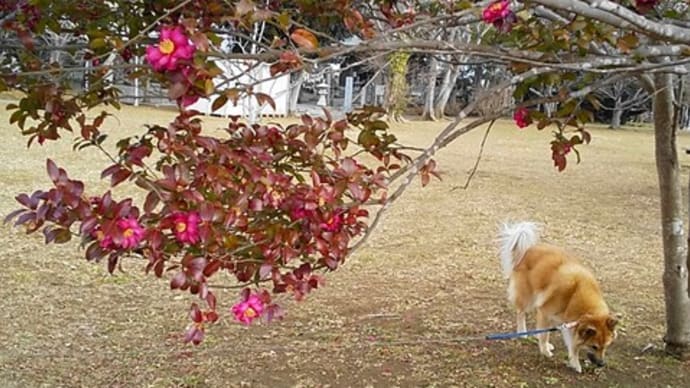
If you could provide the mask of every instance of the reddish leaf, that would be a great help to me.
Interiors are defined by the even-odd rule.
[[[180,289],[186,285],[187,281],[187,277],[185,273],[181,271],[175,275],[171,281],[170,285],[171,289]]]
[[[228,97],[226,94],[222,94],[216,98],[213,102],[211,108],[211,110],[215,112],[216,111],[222,108],[228,101]]]
[[[207,277],[209,277],[216,273],[220,268],[222,264],[223,263],[219,260],[211,260],[206,266],[203,271],[203,275]]]
[[[108,258],[108,264],[107,268],[109,273],[112,274],[115,270],[117,266],[119,257],[118,253],[112,253]]]
[[[192,325],[187,331],[184,338],[184,342],[190,342],[195,345],[199,345],[203,341],[204,337],[204,330],[196,325]]]
[[[426,171],[425,171],[421,173],[421,179],[422,187],[423,187],[427,186],[430,181],[430,174]]]
[[[187,85],[181,82],[176,82],[171,85],[168,90],[168,97],[172,100],[176,100],[186,94],[188,87]]]
[[[216,306],[216,299],[215,295],[211,292],[209,291],[207,294],[205,299],[209,308],[212,310],[215,310]]]
[[[190,319],[195,322],[200,324],[203,320],[203,316],[201,311],[196,303],[192,303],[190,311]]]
[[[254,93],[254,95],[256,99],[259,106],[263,106],[265,104],[269,104],[274,111],[276,110],[276,105],[274,100],[268,94],[262,93]]]
[[[298,28],[291,33],[290,38],[300,47],[309,50],[313,50],[318,48],[318,40],[314,34],[302,28]]]
[[[121,169],[115,173],[111,175],[111,187],[114,187],[128,178],[132,175],[132,171],[125,169]]]
[[[57,166],[51,159],[47,159],[47,170],[49,177],[53,182],[57,182],[57,181],[59,177],[59,170]]]
[[[344,17],[344,23],[346,27],[349,31],[355,31],[355,28],[359,26],[363,22],[363,18],[360,12],[356,10],[352,10],[349,14]]]
[[[253,10],[254,10],[254,2],[250,0],[241,0],[236,3],[235,8],[235,9],[237,16],[242,16],[247,14]]]
[[[18,209],[8,214],[4,219],[3,223],[6,224],[8,223],[14,218],[20,214],[21,214],[27,211],[28,210],[22,209]]]
[[[144,204],[143,209],[146,214],[150,214],[160,202],[160,199],[158,193],[154,191],[152,191],[147,194]]]
[[[194,33],[190,38],[193,43],[194,46],[199,50],[204,52],[208,51],[209,47],[209,40],[207,36],[202,32],[198,31],[199,32]]]
[[[31,197],[30,197],[26,194],[23,193],[18,195],[15,198],[19,203],[28,208],[35,209],[36,205],[32,199]]]
[[[263,280],[270,278],[272,273],[273,267],[270,263],[264,263],[260,268],[259,273],[259,277],[262,281]]]
[[[205,319],[207,322],[214,323],[219,319],[219,316],[216,311],[210,311],[206,313],[206,317]],[[215,303],[214,301],[214,305],[215,307]],[[215,301],[215,296],[214,299]]]

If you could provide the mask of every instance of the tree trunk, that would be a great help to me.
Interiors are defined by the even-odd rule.
[[[690,346],[690,302],[688,274],[688,242],[684,237],[682,196],[680,182],[680,168],[678,160],[674,122],[673,89],[671,74],[656,73],[654,77],[654,87],[657,92],[653,100],[654,110],[655,144],[656,162],[659,181],[664,260],[663,282],[664,286],[666,314],[666,333],[664,337],[667,352],[678,357],[687,357]]]
[[[435,102],[434,110],[437,118],[441,118],[445,115],[446,107],[456,84],[456,82],[460,72],[460,66],[456,65],[449,65],[445,73],[443,81],[439,91],[438,97]]]
[[[545,113],[548,118],[552,118],[554,113],[556,110],[558,106],[555,102],[548,102],[544,104]],[[554,93],[553,86],[551,85],[547,85],[545,91],[542,96],[547,97],[551,97]]]
[[[680,108],[680,129],[682,130],[686,130],[690,129],[690,106],[686,105],[682,105]]]
[[[298,102],[301,90],[301,88],[305,78],[305,73],[302,69],[297,75],[297,78],[293,84],[291,85],[289,97],[289,108],[288,115],[294,115],[297,109]]]
[[[430,60],[429,68],[429,72],[427,76],[427,86],[425,92],[425,101],[423,110],[422,115],[422,119],[435,121],[436,119],[434,107],[434,103],[436,95],[436,80],[438,73],[438,66],[436,57],[432,56]]]
[[[408,91],[409,87],[406,79],[406,75],[408,70],[408,62],[410,57],[410,53],[399,51],[390,54],[389,76],[387,78],[388,87],[386,92],[387,96],[385,104],[385,108],[389,113],[389,120],[400,122],[406,121],[403,116],[408,103]]]
[[[612,112],[612,116],[609,128],[614,129],[619,129],[621,125],[621,119],[623,111],[620,97],[616,99],[613,111]]]

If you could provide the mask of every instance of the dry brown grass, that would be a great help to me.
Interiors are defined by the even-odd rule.
[[[226,320],[212,329],[205,344],[194,348],[180,343],[191,297],[170,291],[166,282],[142,275],[140,262],[127,262],[125,273],[108,276],[102,265],[87,264],[76,245],[43,246],[40,236],[25,237],[18,229],[0,227],[0,298],[3,302],[0,312],[0,381],[2,386],[121,386],[215,386],[378,386],[682,386],[688,382],[688,366],[660,355],[664,310],[661,277],[662,264],[652,134],[644,130],[609,131],[595,128],[593,145],[582,148],[584,161],[558,174],[550,164],[547,132],[516,130],[511,123],[500,123],[491,133],[479,171],[468,190],[451,190],[462,185],[474,160],[482,134],[478,129],[441,152],[438,158],[445,179],[422,189],[417,181],[387,215],[370,242],[340,270],[328,276],[328,284],[300,304],[288,303],[288,317],[282,322],[245,328]],[[545,223],[545,239],[570,248],[591,265],[600,279],[611,307],[623,317],[621,334],[609,353],[609,365],[602,369],[587,368],[579,377],[566,368],[564,346],[556,339],[556,357],[545,360],[531,341],[451,342],[464,336],[514,330],[514,314],[508,305],[492,241],[498,222],[509,219],[530,219]],[[0,112],[0,126],[7,142],[0,156],[0,215],[15,209],[14,194],[46,186],[45,157],[51,154],[76,177],[106,187],[98,178],[106,159],[94,151],[72,153],[70,139],[25,151],[25,140],[8,123],[6,111]],[[151,109],[126,107],[107,123],[113,134],[138,132],[143,122],[166,122],[173,113]],[[407,144],[426,145],[444,123],[411,122],[394,128],[398,136]],[[223,119],[207,118],[207,129],[222,127]],[[225,294],[220,299],[230,304],[234,296]],[[690,138],[682,136],[681,145],[690,144]],[[643,352],[649,343],[655,347]]]

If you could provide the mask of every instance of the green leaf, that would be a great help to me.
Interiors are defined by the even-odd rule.
[[[89,47],[94,50],[97,50],[105,47],[106,46],[106,42],[104,38],[95,38],[97,39],[93,39],[89,44]]]

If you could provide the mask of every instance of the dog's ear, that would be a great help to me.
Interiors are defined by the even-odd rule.
[[[593,337],[597,334],[597,330],[593,326],[587,325],[588,326],[581,327],[578,331],[579,336],[584,340],[586,340]]]
[[[619,320],[613,317],[609,317],[606,322],[606,325],[609,330],[613,331],[617,325]]]

